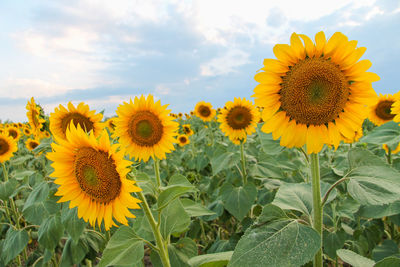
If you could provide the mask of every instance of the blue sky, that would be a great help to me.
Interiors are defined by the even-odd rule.
[[[372,0],[302,1],[241,1],[213,0],[173,1],[93,0],[24,1],[2,0],[0,6],[0,120],[26,121],[25,103],[32,95],[49,115],[57,105],[71,101],[76,104],[83,101],[98,111],[105,110],[105,115],[112,116],[119,104],[137,95],[150,93],[175,112],[188,112],[201,100],[210,101],[215,108],[236,97],[250,98],[256,85],[254,75],[262,66],[263,58],[274,58],[272,47],[278,43],[288,43],[292,32],[303,33],[313,38],[316,32],[323,30],[328,37],[340,30],[352,40],[358,40],[358,46],[368,47],[362,59],[370,59],[373,65],[370,70],[378,74],[382,79],[372,85],[378,93],[394,93],[400,90],[397,81],[400,58],[400,4],[399,0],[377,1]]]

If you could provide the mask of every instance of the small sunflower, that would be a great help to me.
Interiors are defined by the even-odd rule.
[[[41,109],[40,108],[35,102],[34,98],[32,97],[30,103],[29,100],[25,108],[28,110],[26,114],[28,118],[29,123],[33,132],[38,132],[42,127],[45,122],[45,120],[44,119],[40,117],[40,113]]]
[[[259,120],[259,112],[252,103],[244,98],[234,98],[234,101],[228,101],[225,105],[226,109],[221,109],[221,112],[218,116],[218,122],[220,122],[220,128],[231,140],[238,139],[245,139],[246,137],[254,132],[256,127]]]
[[[194,111],[190,111],[190,116],[194,116],[195,115]]]
[[[203,101],[199,102],[198,102],[195,107],[195,115],[200,118],[204,121],[210,121],[215,117],[216,113],[215,109],[212,109],[212,105]]]
[[[371,122],[378,126],[390,121],[395,117],[395,115],[391,113],[392,104],[398,99],[399,99],[399,93],[398,93],[394,95],[389,94],[385,95],[380,94],[376,99],[376,103],[372,104],[374,105],[369,106],[369,115],[368,117]]]
[[[178,114],[178,118],[181,118],[179,119],[183,118],[183,113],[179,112]]]
[[[32,134],[32,133],[30,129],[26,127],[24,127],[23,130],[24,135],[29,136]]]
[[[178,142],[178,143],[181,147],[186,145],[190,143],[189,137],[187,135],[183,134],[180,135],[179,134],[177,138]]]
[[[115,122],[114,118],[109,118],[105,123],[105,125],[112,133],[115,129]]]
[[[125,178],[129,170],[130,162],[124,159],[124,149],[119,149],[119,145],[115,144],[111,145],[108,133],[104,129],[97,140],[93,132],[88,135],[78,124],[77,128],[72,123],[66,133],[66,139],[59,139],[59,144],[53,143],[52,145],[53,151],[46,156],[53,161],[52,166],[55,169],[51,176],[57,179],[53,183],[60,185],[55,195],[62,197],[58,202],[65,202],[70,201],[69,208],[78,207],[78,217],[88,221],[93,226],[97,223],[99,228],[104,220],[104,229],[109,230],[111,226],[115,225],[113,218],[126,226],[128,222],[126,217],[133,218],[135,217],[128,209],[139,209],[140,200],[131,196],[131,192],[138,192],[142,190],[138,187],[133,182]]]
[[[116,129],[115,130],[115,136],[118,136],[120,143],[126,147],[128,154],[138,160],[148,161],[150,157],[154,158],[162,159],[166,158],[166,154],[174,150],[175,136],[177,135],[178,123],[174,121],[172,117],[168,115],[167,105],[162,106],[160,101],[154,102],[153,96],[149,95],[146,99],[143,95],[139,98],[135,97],[134,102],[130,101],[119,106],[116,112],[118,116],[115,120]]]
[[[320,32],[315,35],[315,45],[310,38],[305,35],[293,33],[290,39],[292,44],[279,44],[272,48],[277,59],[264,59],[263,71],[255,75],[255,80],[260,83],[254,90],[255,104],[263,108],[262,118],[265,122],[261,130],[267,133],[271,133],[274,139],[280,138],[281,145],[288,147],[301,147],[306,144],[308,153],[318,153],[322,148],[324,144],[333,144],[336,148],[344,137],[352,141],[367,115],[367,105],[373,104],[375,94],[371,83],[379,80],[379,76],[374,73],[365,71],[371,67],[371,62],[367,60],[358,61],[364,53],[366,48],[356,48],[357,41],[349,41],[347,37],[339,32],[334,33],[330,40],[326,40],[324,33]]]
[[[241,138],[233,138],[229,137],[230,141],[234,144],[236,145],[240,145],[242,141],[244,144],[247,140],[247,137]]]
[[[0,162],[3,163],[8,160],[13,156],[13,153],[17,151],[17,144],[13,138],[7,134],[3,134],[0,134]]]
[[[6,131],[10,137],[11,137],[16,141],[18,141],[21,136],[20,130],[17,127],[11,126],[7,128]]]
[[[66,139],[66,131],[68,127],[72,121],[76,128],[78,124],[82,127],[81,128],[88,132],[93,131],[95,136],[98,136],[102,129],[102,125],[100,122],[103,116],[101,113],[95,114],[97,112],[94,110],[90,111],[89,106],[82,102],[78,104],[76,108],[70,101],[68,104],[68,110],[60,104],[58,108],[55,108],[55,112],[50,114],[50,130],[53,135],[58,138]]]
[[[190,136],[194,134],[193,130],[191,129],[190,124],[184,124],[183,126],[182,124],[182,128],[185,135],[186,134],[188,136]]]
[[[29,138],[28,138],[25,143],[26,146],[28,150],[32,151],[34,149],[39,145],[39,141],[35,139]]]

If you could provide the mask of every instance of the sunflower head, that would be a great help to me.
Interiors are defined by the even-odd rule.
[[[250,134],[254,133],[256,127],[259,120],[259,112],[252,103],[244,98],[234,98],[234,102],[230,101],[225,104],[226,109],[221,109],[221,112],[218,116],[218,122],[220,122],[220,129],[231,139],[244,139]]]
[[[194,111],[190,111],[190,116],[194,116],[195,115]]]
[[[247,141],[247,137],[241,138],[233,138],[229,137],[230,141],[234,144],[236,145],[240,145],[241,143],[245,143]]]
[[[13,156],[13,153],[17,151],[17,142],[10,136],[7,134],[3,133],[1,134],[0,135],[0,162],[3,163],[8,160]]]
[[[146,99],[143,95],[139,98],[135,97],[134,102],[130,101],[119,106],[116,112],[118,116],[115,120],[116,129],[115,130],[115,136],[119,137],[120,143],[126,147],[128,154],[138,160],[148,161],[150,157],[154,158],[162,159],[166,158],[166,154],[174,150],[175,136],[177,135],[178,123],[174,121],[172,117],[168,115],[167,105],[162,106],[160,101],[154,102],[153,96],[149,95]]]
[[[23,130],[24,135],[29,136],[33,133],[31,131],[28,127],[24,127]]]
[[[200,118],[204,121],[210,121],[215,117],[216,113],[215,109],[213,109],[211,104],[203,101],[196,103],[195,109],[194,111],[196,116]]]
[[[390,121],[396,116],[391,112],[392,106],[397,99],[399,99],[399,93],[396,94],[392,95],[389,94],[385,95],[380,94],[380,95],[376,97],[376,102],[372,105],[369,106],[369,114],[368,119],[378,126]]]
[[[41,110],[40,106],[36,104],[34,98],[32,97],[30,101],[29,100],[26,106],[27,112],[26,114],[28,118],[29,125],[30,125],[33,132],[36,132],[40,130],[45,122],[45,120],[40,116],[41,114]]]
[[[94,110],[90,110],[88,105],[84,104],[83,102],[79,103],[76,108],[70,101],[68,104],[68,110],[60,104],[58,108],[55,108],[55,112],[50,114],[50,130],[53,135],[57,138],[66,139],[66,133],[67,129],[71,124],[72,121],[76,128],[79,124],[81,128],[88,132],[93,131],[94,135],[98,136],[102,129],[102,125],[100,122],[103,116],[101,113],[94,114],[97,112]]]
[[[177,138],[178,143],[181,147],[186,145],[190,143],[189,137],[185,134],[180,134],[182,135],[178,135]]]
[[[39,141],[35,139],[29,138],[28,138],[25,143],[26,146],[29,151],[31,151],[37,147],[39,145]]]
[[[111,131],[114,131],[115,129],[115,123],[114,118],[109,118],[105,123],[106,127]]]
[[[89,136],[78,123],[78,126],[71,124],[66,133],[66,139],[59,139],[59,144],[52,143],[53,152],[47,154],[48,159],[53,160],[52,167],[55,169],[51,176],[56,178],[55,183],[60,185],[55,195],[62,197],[58,202],[65,202],[70,201],[69,208],[78,207],[78,217],[82,218],[93,226],[97,223],[101,227],[103,220],[106,231],[115,224],[114,220],[126,225],[128,223],[126,217],[134,218],[135,216],[128,209],[138,209],[139,200],[131,196],[131,192],[137,192],[142,190],[134,185],[133,181],[127,179],[126,176],[129,171],[130,162],[124,159],[124,149],[120,149],[118,144],[111,144],[108,134],[104,129],[98,140],[92,131]]]
[[[357,48],[357,41],[349,41],[347,37],[340,32],[336,32],[330,39],[326,40],[324,33],[320,32],[315,35],[315,44],[305,35],[293,33],[290,39],[290,45],[284,44],[277,44],[273,50],[277,59],[264,59],[263,72],[256,74],[255,80],[260,83],[254,90],[255,104],[263,108],[262,118],[265,122],[262,131],[272,134],[274,139],[281,138],[280,142],[282,146],[291,147],[301,147],[306,144],[308,153],[318,153],[326,143],[337,147],[342,140],[354,140],[357,132],[366,117],[366,105],[373,103],[375,94],[371,83],[380,79],[375,73],[365,71],[372,65],[369,60],[358,61],[366,50],[364,47]]]
[[[193,131],[190,126],[190,124],[184,124],[183,126],[182,124],[182,129],[185,135],[189,136],[193,135],[194,132]]]
[[[396,154],[400,152],[400,143],[399,143],[395,150],[391,150],[391,154]],[[388,155],[389,152],[389,148],[387,144],[383,144],[382,147]]]
[[[183,113],[179,112],[178,114],[178,118],[183,118]]]
[[[6,131],[10,137],[11,137],[16,141],[18,141],[21,136],[21,134],[19,128],[12,126],[11,126],[7,128]]]

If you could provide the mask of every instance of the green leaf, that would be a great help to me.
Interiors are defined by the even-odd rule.
[[[69,238],[65,244],[65,245],[63,249],[61,261],[60,266],[63,267],[67,267],[72,266],[81,262],[84,258],[86,254],[89,250],[87,246],[87,245],[84,244],[82,240],[75,241],[71,238]]]
[[[351,171],[348,176],[350,179],[347,188],[350,195],[361,204],[368,205],[379,205],[392,203],[400,199],[400,178],[399,180],[400,173],[392,168],[384,166],[361,166]]]
[[[311,216],[312,212],[312,188],[310,183],[284,183],[279,189],[272,204],[276,205],[283,209],[287,209],[300,211],[309,216]],[[330,187],[328,183],[321,182],[321,197],[323,197]],[[336,189],[333,189],[330,194],[328,198],[327,203],[333,200],[336,196]]]
[[[233,253],[233,251],[226,251],[228,252],[224,252],[209,254],[202,255],[191,258],[188,263],[189,263],[191,267],[226,267],[231,258]]]
[[[194,187],[187,179],[186,177],[180,174],[174,174],[174,175],[170,177],[167,188],[177,185],[182,186],[190,187]]]
[[[144,256],[144,245],[142,241],[137,238],[133,230],[129,227],[125,226],[121,226],[112,236],[105,249],[103,253],[102,258],[98,267],[114,265],[125,266],[134,266],[134,264],[142,260]]]
[[[27,162],[34,158],[34,156],[29,154],[28,155],[17,157],[10,158],[12,159],[10,161],[12,166],[13,164],[14,166],[19,165],[23,163]]]
[[[226,209],[234,216],[241,221],[246,215],[250,210],[257,196],[257,189],[253,183],[249,182],[243,187],[242,186],[238,187],[234,187],[231,183],[225,183],[220,189],[220,195]]]
[[[277,221],[270,224],[248,229],[237,244],[231,259],[228,265],[230,267],[241,267],[245,266],[262,267],[270,267],[283,266],[287,267],[303,265],[311,260],[320,247],[321,238],[315,230],[309,227],[299,223],[295,220],[289,220],[285,221]]]
[[[389,204],[379,205],[364,205],[360,207],[359,211],[359,215],[363,217],[370,218],[382,218],[382,217],[395,215],[400,213],[400,201],[396,201],[394,202]]]
[[[400,266],[400,259],[399,257],[391,256],[392,257],[388,257],[376,263],[377,264],[373,266],[375,267],[389,267]]]
[[[259,129],[257,129],[257,133],[258,133],[263,151],[267,154],[271,155],[275,155],[280,153],[283,149],[283,148],[280,144],[279,140],[273,140],[272,135],[273,134],[267,134],[263,132]]]
[[[164,238],[168,238],[170,234],[177,233],[181,233],[187,230],[190,224],[190,216],[186,212],[183,207],[179,199],[176,199],[161,211],[161,232]]]
[[[367,135],[360,139],[360,142],[363,142],[377,145],[382,146],[382,144],[387,144],[393,149],[395,149],[400,141],[400,126],[396,123],[392,121],[390,121],[380,126],[375,128],[367,134]]]
[[[197,255],[198,249],[196,243],[191,239],[186,237],[181,239],[178,242],[168,246],[168,253],[170,260],[171,266],[178,267],[182,266],[183,267],[189,267],[188,260],[193,257]]]
[[[211,159],[211,163],[213,174],[214,176],[220,172],[220,171],[232,168],[234,166],[239,163],[240,159],[239,155],[240,154],[231,152],[227,152],[217,156],[213,156]]]
[[[224,211],[224,207],[223,203],[219,198],[208,205],[207,208],[216,213],[213,215],[208,215],[202,216],[202,219],[206,221],[211,221],[217,218],[222,215]]]
[[[50,189],[47,183],[43,181],[34,187],[32,191],[27,198],[22,211],[24,216],[27,221],[33,224],[41,224],[44,218],[49,217],[50,213],[54,207],[55,203],[49,203],[46,201],[49,195]]]
[[[342,248],[343,247],[346,240],[346,233],[342,230],[335,232],[330,232],[324,231],[323,245],[324,249],[324,253],[326,253],[330,258],[335,259],[336,257],[336,252],[337,250]]]
[[[128,174],[128,176],[132,176],[132,179],[136,181],[138,185],[143,191],[144,194],[147,194],[156,195],[157,193],[156,185],[157,183],[154,177],[151,177],[146,174],[147,173],[141,172],[137,172],[135,176],[131,173]]]
[[[187,193],[195,191],[195,187],[183,176],[178,174],[171,177],[167,187],[164,187],[165,190],[161,192],[158,198],[157,202],[158,206],[158,210],[160,210],[167,206],[170,202]]]
[[[208,215],[215,215],[216,213],[208,209],[199,203],[196,203],[196,202],[192,200],[187,198],[180,199],[180,200],[185,210],[190,217],[194,217]]]
[[[36,173],[36,171],[28,170],[18,170],[14,172],[11,175],[11,176],[13,179],[22,180],[26,177],[30,177],[32,175]]]
[[[263,207],[261,214],[258,219],[259,222],[261,223],[265,223],[277,220],[284,219],[288,220],[288,217],[284,211],[279,207],[275,205],[271,204],[268,204]]]
[[[60,215],[56,214],[57,215],[52,215],[44,220],[42,224],[40,226],[38,232],[38,240],[41,245],[46,248],[50,250],[54,250],[62,236],[64,232],[64,227],[62,223],[61,224],[61,219]]]
[[[17,188],[18,184],[18,181],[14,179],[12,179],[5,182],[1,182],[0,185],[0,199],[3,200],[8,200],[8,199],[14,192]]]
[[[135,210],[133,214],[137,217],[133,219],[133,226],[132,226],[136,234],[146,240],[151,241],[155,241],[151,226],[149,223],[147,218],[142,210]],[[153,213],[153,217],[157,217],[157,214]]]
[[[78,218],[77,213],[77,208],[69,209],[67,205],[64,205],[63,208],[61,218],[62,224],[65,225],[65,228],[68,233],[75,242],[78,242],[80,236],[85,228],[87,224],[82,218]]]
[[[345,262],[352,265],[354,267],[373,267],[375,263],[373,260],[369,259],[358,254],[350,250],[343,249],[339,249],[338,251],[337,249],[337,255]]]
[[[28,243],[29,239],[28,233],[24,230],[17,230],[12,227],[10,227],[7,232],[3,244],[2,252],[0,256],[2,257],[6,265],[18,255],[19,255]]]
[[[348,156],[350,168],[351,169],[362,166],[388,166],[383,160],[383,159],[375,155],[371,152],[368,150],[360,148],[354,148],[349,151]]]
[[[399,249],[396,243],[392,240],[384,240],[381,244],[375,247],[372,252],[372,258],[377,262],[387,257],[389,257],[399,253]]]

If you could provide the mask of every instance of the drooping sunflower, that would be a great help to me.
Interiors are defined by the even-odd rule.
[[[366,70],[370,68],[371,64],[369,60],[359,60],[367,48],[362,47],[356,49],[357,41],[349,41],[347,37],[339,32],[334,33],[330,40],[326,40],[324,33],[320,32],[315,35],[315,44],[305,35],[293,33],[290,40],[291,44],[279,44],[274,46],[273,51],[277,59],[264,59],[263,71],[255,75],[255,80],[260,83],[254,90],[255,104],[264,108],[262,116],[265,123],[262,128],[265,133],[272,133],[274,139],[281,137],[280,142],[282,146],[291,147],[301,147],[306,144],[308,153],[316,153],[320,151],[324,144],[331,144],[337,147],[343,138],[354,139],[357,131],[366,117],[367,110],[366,105],[371,105],[376,94],[373,89],[371,83],[379,80],[379,76]]]
[[[15,140],[10,136],[6,133],[2,133],[4,134],[0,134],[0,163],[2,163],[10,159],[13,155],[13,153],[17,151],[17,144]]]
[[[225,105],[226,109],[221,109],[221,112],[218,116],[218,122],[220,122],[220,128],[224,134],[228,136],[231,140],[239,139],[237,140],[243,139],[243,141],[246,137],[254,132],[256,127],[259,120],[259,113],[255,106],[249,101],[244,98],[234,98],[234,101],[228,101]]]
[[[162,159],[166,158],[166,154],[174,150],[175,137],[179,124],[174,121],[172,117],[168,115],[171,110],[167,110],[167,105],[162,106],[160,101],[154,102],[153,96],[149,95],[146,99],[143,95],[139,98],[136,96],[133,103],[131,98],[129,103],[125,102],[119,106],[116,112],[118,116],[115,120],[116,129],[115,130],[115,136],[118,136],[121,144],[125,146],[129,155],[139,161],[142,160],[147,162],[150,157],[154,158]]]
[[[101,122],[103,115],[100,113],[94,114],[97,112],[94,110],[90,110],[88,105],[82,102],[78,104],[76,108],[70,101],[68,104],[68,110],[60,104],[58,108],[55,108],[55,112],[50,114],[50,130],[53,135],[58,138],[66,139],[66,131],[72,121],[76,128],[78,124],[82,127],[81,128],[88,132],[93,131],[96,138],[102,130],[102,126]]]
[[[196,103],[195,109],[194,111],[196,116],[200,118],[204,121],[210,121],[214,118],[216,114],[216,110],[212,108],[212,105],[203,101]]]
[[[391,113],[392,104],[398,99],[399,99],[399,93],[392,95],[388,94],[384,95],[380,94],[380,95],[376,97],[376,103],[375,103],[369,107],[369,114],[368,119],[376,125],[379,126],[383,124],[392,120],[395,116],[395,115]]]
[[[30,125],[33,132],[38,132],[42,127],[45,122],[45,120],[44,119],[40,117],[40,107],[37,105],[36,104],[34,98],[32,97],[30,102],[27,103],[26,108],[28,110],[26,114],[28,118],[29,125]]]
[[[25,143],[26,146],[29,151],[31,151],[37,147],[39,145],[39,141],[35,139],[29,138],[28,138]]]
[[[6,131],[10,137],[11,137],[16,141],[18,141],[21,136],[20,130],[17,128],[13,126],[11,126],[7,128]]]
[[[178,144],[182,147],[190,143],[189,137],[185,134],[180,134],[182,135],[178,135],[177,140],[178,140]]]
[[[183,126],[182,124],[182,129],[185,135],[186,134],[188,136],[190,136],[194,134],[193,130],[191,129],[190,124],[184,124]]]
[[[135,217],[128,209],[139,209],[140,200],[131,196],[130,192],[138,192],[142,190],[139,187],[135,186],[133,181],[127,179],[126,176],[129,171],[128,166],[132,164],[124,158],[124,149],[120,149],[118,144],[111,145],[108,133],[103,130],[98,140],[93,133],[87,134],[78,123],[77,129],[73,123],[66,131],[66,139],[58,139],[59,144],[52,143],[53,152],[47,154],[47,158],[53,161],[52,166],[55,170],[50,176],[56,178],[54,183],[60,185],[55,195],[62,197],[58,202],[65,202],[70,201],[69,208],[78,207],[78,217],[87,221],[93,226],[97,223],[99,228],[104,220],[104,229],[109,230],[111,226],[115,225],[114,220],[126,225],[128,222],[126,217],[133,218]]]

